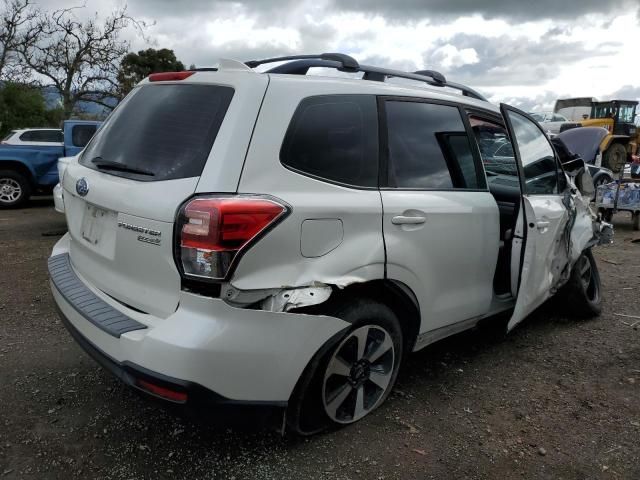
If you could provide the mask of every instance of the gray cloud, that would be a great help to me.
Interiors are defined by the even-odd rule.
[[[479,87],[491,87],[511,85],[525,86],[542,84],[556,77],[560,69],[568,68],[572,64],[588,57],[606,56],[615,53],[616,43],[603,43],[596,49],[587,49],[579,42],[560,42],[552,37],[544,36],[542,40],[537,42],[524,38],[513,38],[506,36],[489,38],[477,35],[457,34],[450,39],[438,42],[434,48],[424,54],[425,67],[440,70],[453,80]],[[449,44],[459,50],[474,49],[479,62],[446,68],[441,67],[444,54],[438,48]]]
[[[503,18],[521,21],[529,21],[547,18],[558,19],[573,19],[590,13],[607,14],[623,11],[637,6],[637,0],[539,0],[526,2],[510,0],[453,0],[332,0],[335,7],[344,11],[350,11],[380,14],[388,18],[420,20],[424,18],[439,19],[437,18],[474,14],[479,14],[487,18]]]
[[[628,100],[640,100],[640,85],[626,85],[612,93],[603,97],[603,100],[609,99]]]

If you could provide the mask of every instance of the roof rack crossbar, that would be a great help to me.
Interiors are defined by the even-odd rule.
[[[360,64],[350,56],[338,53],[324,53],[313,55],[300,55],[277,57],[260,60],[252,60],[244,63],[251,68],[255,68],[260,65],[278,62],[288,62],[268,70],[264,73],[272,73],[306,75],[311,67],[333,68],[344,72],[362,72],[364,80],[383,81],[389,77],[398,77],[426,83],[432,86],[454,88],[466,96],[484,101],[488,101],[484,96],[467,86],[453,82],[448,82],[445,77],[439,72],[431,70],[421,70],[413,73]]]

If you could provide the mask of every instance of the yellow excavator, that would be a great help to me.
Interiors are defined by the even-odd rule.
[[[633,156],[637,155],[640,142],[640,130],[635,126],[636,111],[639,101],[622,100],[598,101],[588,98],[569,99],[557,100],[554,111],[558,113],[571,113],[574,121],[563,124],[560,128],[560,132],[569,129],[583,126],[587,127],[605,127],[609,133],[603,139],[600,146],[602,165],[618,174],[624,167],[627,162],[631,162]],[[581,119],[575,117],[580,114]]]

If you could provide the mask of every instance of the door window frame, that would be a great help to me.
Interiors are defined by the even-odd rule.
[[[505,112],[511,111],[524,117],[532,123],[540,132],[544,137],[549,145],[554,155],[554,161],[556,168],[556,179],[557,193],[536,193],[528,192],[526,188],[526,177],[524,172],[524,168],[522,164],[522,157],[515,135],[510,134],[515,132],[513,125],[508,115],[501,115],[504,123],[510,136],[510,139],[516,155],[516,161],[520,182],[521,195],[539,196],[544,195],[556,195],[561,196],[560,183],[567,184],[560,181],[560,174],[564,175],[564,171],[557,154],[556,150],[544,131],[541,125],[536,121],[529,114],[507,104],[503,104]]]
[[[489,192],[488,184],[485,171],[476,142],[471,140],[473,133],[465,108],[462,104],[453,101],[407,96],[392,96],[378,95],[377,100],[378,107],[379,173],[378,182],[379,190],[384,191],[444,191],[467,192]],[[389,152],[388,131],[386,107],[386,102],[398,102],[423,103],[453,107],[457,109],[469,141],[470,148],[478,181],[484,181],[484,188],[433,188],[399,187],[391,186],[389,182]]]

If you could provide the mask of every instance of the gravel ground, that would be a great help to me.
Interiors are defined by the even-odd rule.
[[[596,250],[604,289],[604,312],[601,317],[584,322],[558,317],[551,304],[543,307],[507,337],[497,328],[480,328],[442,341],[412,356],[401,373],[395,393],[373,415],[351,427],[306,439],[288,438],[266,431],[240,431],[185,419],[137,396],[99,368],[72,340],[57,317],[49,290],[45,262],[52,246],[65,229],[64,218],[53,211],[50,199],[39,199],[23,210],[0,211],[0,422],[0,478],[190,479],[272,479],[551,478],[555,479],[640,478],[640,333],[638,319],[615,314],[639,316],[640,248],[640,233],[632,231],[628,214],[615,217],[616,245]]]

